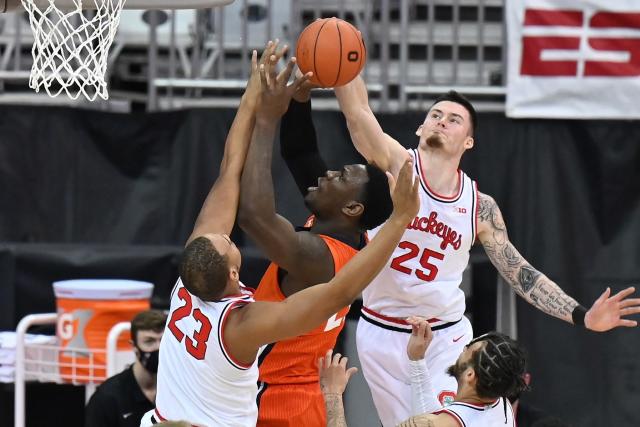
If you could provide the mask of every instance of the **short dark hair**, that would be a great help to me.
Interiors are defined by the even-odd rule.
[[[393,203],[390,193],[388,179],[385,172],[376,166],[371,164],[365,165],[368,176],[368,180],[363,189],[361,195],[364,210],[359,223],[362,230],[371,230],[386,221],[393,211]]]
[[[229,268],[228,265],[228,257],[219,254],[212,242],[207,238],[202,236],[195,239],[188,244],[183,251],[179,267],[179,271],[182,282],[186,289],[193,295],[205,301],[214,301],[221,297],[227,282]]]
[[[429,109],[430,110],[438,103],[444,101],[448,101],[453,102],[459,104],[465,108],[468,112],[471,120],[471,125],[472,135],[475,134],[477,126],[477,114],[475,109],[469,100],[463,95],[453,90],[451,90],[446,93],[439,96],[431,106]]]
[[[469,345],[475,342],[485,342],[484,346],[473,353],[470,366],[475,370],[477,378],[476,391],[480,397],[489,398],[507,397],[528,389],[523,377],[526,367],[526,354],[523,348],[515,341],[506,335],[496,332],[491,332],[473,340]]]
[[[130,330],[131,338],[135,345],[137,342],[137,335],[140,330],[151,330],[155,332],[163,332],[166,323],[167,317],[165,313],[159,310],[147,310],[137,314],[132,320]]]

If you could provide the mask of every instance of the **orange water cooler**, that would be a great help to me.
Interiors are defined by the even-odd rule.
[[[89,280],[74,280],[60,281],[53,284],[57,307],[58,318],[56,332],[62,348],[59,355],[60,375],[63,381],[76,383],[101,382],[106,375],[106,340],[110,329],[119,322],[129,322],[137,313],[150,309],[150,299],[153,289],[152,283],[128,280],[93,279]],[[129,334],[122,334],[117,343],[117,352],[132,352]]]

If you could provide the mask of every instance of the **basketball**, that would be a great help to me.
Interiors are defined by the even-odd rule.
[[[337,18],[333,17],[314,21],[303,30],[298,39],[296,47],[296,56],[298,66],[303,73],[313,72],[313,77],[309,80],[314,84],[325,88],[341,86],[347,84],[359,74],[366,62],[366,49],[360,32],[352,24]]]

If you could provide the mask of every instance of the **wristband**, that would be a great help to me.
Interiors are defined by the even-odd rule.
[[[574,308],[574,309],[571,314],[573,323],[575,325],[585,326],[584,320],[587,312],[586,308],[580,305],[579,305]]]

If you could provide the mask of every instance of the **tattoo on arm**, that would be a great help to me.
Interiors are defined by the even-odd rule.
[[[341,394],[333,393],[328,393],[323,395],[325,402],[327,418],[327,427],[347,427],[344,411],[343,403]]]
[[[435,424],[433,420],[426,417],[430,416],[427,414],[422,415],[414,416],[410,418],[398,425],[398,427],[435,427]]]
[[[478,214],[479,228],[479,237],[491,261],[501,275],[517,294],[539,309],[550,315],[557,317],[571,323],[572,319],[571,314],[578,303],[564,292],[559,286],[529,264],[509,241],[505,224],[500,211],[495,201],[489,196],[480,193]]]

